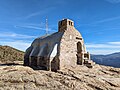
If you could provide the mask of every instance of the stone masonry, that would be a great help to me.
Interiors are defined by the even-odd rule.
[[[84,41],[81,35],[78,30],[76,30],[74,26],[74,22],[72,20],[66,19],[62,19],[64,20],[59,21],[58,26],[58,32],[54,33],[50,35],[43,36],[35,39],[31,45],[26,51],[24,59],[24,65],[32,67],[36,69],[41,69],[55,71],[62,69],[73,67],[76,67],[76,65],[85,65],[90,68],[92,68],[93,64],[94,63],[90,60],[90,56],[89,52],[86,51],[86,48],[84,44]]]

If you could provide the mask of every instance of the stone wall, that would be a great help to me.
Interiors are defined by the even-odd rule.
[[[67,28],[67,31],[66,29],[61,40],[60,49],[60,58],[59,56],[60,60],[60,69],[62,69],[70,67],[75,67],[77,64],[77,55],[76,57],[77,53],[77,43],[80,42],[82,46],[82,49],[81,49],[84,53],[85,49],[84,47],[83,49],[84,42],[80,33],[72,26],[71,26]],[[76,38],[80,38],[81,39],[76,39]]]

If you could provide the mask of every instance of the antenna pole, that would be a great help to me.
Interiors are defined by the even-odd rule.
[[[46,35],[48,35],[48,19],[46,17]]]

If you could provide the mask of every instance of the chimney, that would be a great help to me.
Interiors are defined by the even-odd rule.
[[[59,20],[58,26],[58,30],[59,32],[63,32],[69,28],[70,27],[74,27],[74,22],[72,20],[68,19],[64,19],[60,21]]]

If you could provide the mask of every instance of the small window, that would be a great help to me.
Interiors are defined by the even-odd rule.
[[[82,38],[80,37],[76,37],[76,39],[82,40]]]
[[[71,21],[71,26],[73,26],[73,23]]]
[[[70,35],[70,39],[72,39],[72,35]]]
[[[69,25],[71,25],[71,22],[69,20]]]

